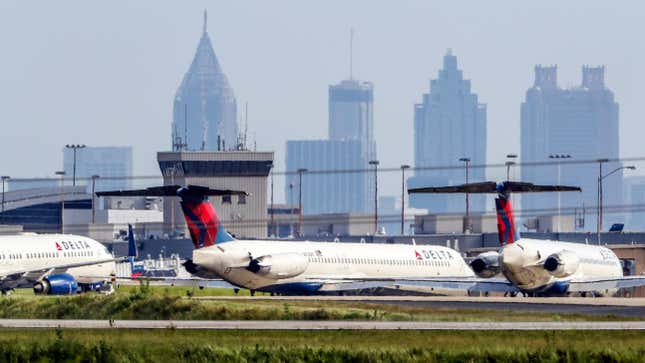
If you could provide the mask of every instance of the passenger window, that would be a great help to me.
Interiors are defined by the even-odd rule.
[[[244,195],[239,195],[238,198],[238,204],[246,204],[246,196]]]
[[[226,196],[222,196],[222,204],[232,204],[231,196],[229,195],[224,195]]]

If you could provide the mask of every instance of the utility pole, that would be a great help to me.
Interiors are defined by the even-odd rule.
[[[297,170],[297,171],[299,175],[299,207],[298,214],[299,212],[298,219],[298,237],[302,237],[302,215],[303,213],[302,208],[303,210],[302,203],[302,179],[303,173],[307,172],[309,170],[305,168],[301,168]]]
[[[405,164],[401,166],[402,177],[401,200],[401,235],[404,235],[405,229],[404,231],[405,223],[405,170],[409,168],[410,168],[410,166]]]
[[[60,176],[61,186],[61,234],[64,234],[64,183],[64,176],[66,175],[65,171],[56,171],[55,174]]]
[[[274,186],[273,167],[273,163],[269,164],[271,176],[271,185],[270,206],[270,232],[269,237],[273,236],[277,236],[277,234],[275,230],[274,217]]]
[[[68,144],[64,146],[68,149],[72,149],[73,151],[73,186],[76,186],[75,181],[76,183],[76,171],[77,151],[78,149],[82,149],[86,147],[86,145],[82,144]]]
[[[378,169],[379,161],[377,160],[371,160],[370,162],[369,160],[369,165],[373,165],[374,167],[375,190],[374,197],[374,236],[376,236],[378,232]]]
[[[95,224],[95,189],[96,179],[97,179],[101,176],[97,175],[93,175],[91,176],[92,184],[92,224]]]
[[[634,166],[623,166],[619,167],[604,175],[602,173],[602,164],[608,162],[610,159],[598,159],[597,161],[599,164],[598,190],[598,199],[597,214],[597,242],[600,246],[601,240],[601,236],[603,217],[603,192],[602,181],[609,176],[619,171],[625,169],[634,170],[637,168]]]
[[[466,214],[464,226],[463,231],[465,233],[470,231],[471,229],[470,223],[469,202],[469,193],[467,192],[465,193],[466,201]],[[467,157],[463,157],[458,160],[461,161],[465,163],[465,172],[466,184],[470,183],[469,182],[469,164],[471,160]]]
[[[561,185],[561,164],[559,159],[568,159],[572,156],[568,154],[551,154],[548,159],[556,159],[557,167],[557,185]],[[558,222],[558,233],[561,233],[561,192],[557,192],[557,206],[558,210],[557,214]]]
[[[10,176],[1,176],[2,182],[2,224],[5,224],[5,184],[8,179],[10,179]]]

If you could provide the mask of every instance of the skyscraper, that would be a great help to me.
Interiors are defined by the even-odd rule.
[[[207,15],[204,11],[203,32],[196,53],[189,69],[186,73],[175,95],[172,128],[172,140],[173,150],[212,150],[235,149],[237,142],[238,132],[236,99],[226,76],[223,72],[213,49],[210,38],[207,32]]]
[[[465,165],[458,159],[469,158],[471,165],[482,165],[486,163],[486,105],[478,103],[478,95],[472,93],[470,80],[463,80],[462,72],[457,65],[457,59],[449,49],[443,59],[443,69],[439,71],[438,78],[431,81],[429,94],[423,94],[423,101],[414,107],[414,145],[415,167],[422,170],[415,170],[414,177],[408,178],[408,187],[435,186],[460,184],[465,182]],[[411,207],[428,209],[430,213],[463,213],[465,209],[464,196],[456,195],[413,194],[409,196]],[[475,211],[485,211],[485,195],[470,195],[470,210]],[[485,181],[485,168],[469,168],[469,182]],[[430,169],[433,167],[457,167],[442,169]]]
[[[76,151],[76,171],[77,185],[87,185],[90,193],[91,183],[90,178],[94,175],[100,176],[96,181],[96,191],[127,189],[131,189],[131,181],[130,179],[133,175],[133,156],[132,147],[85,147]],[[63,148],[63,170],[65,171],[67,179],[72,178],[74,173],[74,151],[69,148]]]
[[[370,168],[369,161],[376,159],[376,146],[373,127],[373,87],[371,83],[350,79],[329,87],[329,140],[295,140],[287,142],[286,167],[288,172],[294,173],[300,168],[307,168],[312,173],[307,173],[303,179],[303,213],[310,214],[352,212],[357,213],[373,211],[374,173],[364,171]],[[297,174],[287,174],[285,193],[288,204],[297,204],[298,186]],[[332,171],[316,174],[316,170]]]
[[[521,163],[539,163],[551,161],[548,156],[556,154],[571,155],[571,161],[587,161],[605,158],[614,159],[619,157],[618,113],[619,107],[615,101],[613,92],[604,86],[604,67],[595,67],[583,66],[582,71],[582,85],[568,89],[561,89],[557,83],[557,66],[535,66],[535,83],[526,93],[526,99],[521,108]],[[597,201],[597,181],[599,173],[598,163],[576,163],[560,165],[560,183],[580,186],[583,193],[561,193],[560,204],[565,213],[572,214],[575,207],[582,211],[583,205],[588,213],[585,219],[585,229],[596,229],[595,209]],[[521,208],[528,214],[553,214],[557,207],[557,194],[523,195]],[[541,183],[558,183],[558,166],[552,164],[543,166],[522,166],[521,173],[523,181]],[[603,180],[604,202],[605,206],[622,204],[622,170]],[[621,165],[615,162],[603,164],[603,174],[608,173]],[[611,221],[621,220],[619,215],[610,213],[605,215],[605,225],[609,227]]]

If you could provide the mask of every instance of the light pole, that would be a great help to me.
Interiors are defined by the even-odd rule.
[[[293,206],[294,202],[293,193],[294,184],[292,179],[289,184],[289,207],[290,213],[289,211],[290,216],[289,218],[291,222],[290,223],[290,235],[293,236],[294,234],[294,224],[292,220],[293,212]]]
[[[76,157],[77,153],[76,153],[78,149],[82,149],[86,147],[86,145],[82,144],[66,144],[65,147],[73,150],[73,186],[75,186],[76,174]]]
[[[276,235],[274,223],[274,186],[273,169],[273,165],[272,162],[269,166],[271,174],[271,182],[270,209],[271,210],[270,217],[270,235],[268,236],[275,235]]]
[[[557,203],[558,213],[557,211],[558,219],[558,233],[562,232],[561,231],[561,193],[557,191]],[[551,154],[548,159],[553,159],[557,160],[562,159],[570,159],[572,155],[566,154]],[[557,165],[557,185],[561,185],[561,163],[558,161],[556,161]]]
[[[411,166],[403,164],[405,165],[401,165],[402,178],[401,201],[401,235],[404,235],[405,213],[405,170],[411,168],[409,167]]]
[[[370,162],[369,160],[369,165],[373,165],[374,167],[374,180],[375,184],[374,203],[374,236],[376,236],[378,232],[378,169],[379,161],[377,160],[371,160]]]
[[[299,175],[299,207],[298,214],[299,212],[298,219],[298,237],[302,237],[302,214],[303,216],[302,209],[302,179],[303,173],[307,172],[309,170],[305,168],[301,168],[297,170],[297,171]]]
[[[64,176],[66,175],[65,171],[56,171],[55,174],[60,176],[61,186],[61,234],[64,234]]]
[[[466,202],[466,216],[463,231],[465,232],[470,231],[470,223],[469,202],[469,193],[465,192]],[[469,168],[470,158],[467,157],[463,157],[458,160],[465,163],[465,172],[466,184],[470,183],[469,182]]]
[[[96,179],[97,179],[101,176],[97,175],[93,175],[91,176],[92,184],[92,224],[95,224],[95,191]]]
[[[506,180],[509,181],[510,181],[510,167],[516,164],[516,162],[511,160],[507,160],[505,163],[506,167]],[[510,153],[512,154],[507,154],[506,157],[508,159],[515,159],[517,158],[517,154],[514,154]]]
[[[619,167],[604,175],[602,173],[602,164],[608,162],[608,159],[598,159],[597,161],[599,164],[598,190],[598,194],[597,219],[598,217],[597,226],[597,242],[600,246],[600,239],[602,227],[603,217],[603,192],[602,181],[609,176],[619,171],[625,169],[634,170],[637,168],[634,166],[625,166]]]
[[[2,224],[5,224],[5,184],[8,179],[10,179],[10,176],[1,176],[2,182]]]

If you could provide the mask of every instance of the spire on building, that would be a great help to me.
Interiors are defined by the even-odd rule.
[[[207,10],[203,12],[203,31],[193,59],[175,95],[174,106],[173,130],[187,129],[184,142],[188,150],[218,150],[218,139],[222,144],[234,146],[238,133],[236,101],[234,94],[227,77],[222,70],[207,31]]]
[[[204,9],[203,18],[203,32],[204,34],[207,33],[207,11],[208,10]]]

